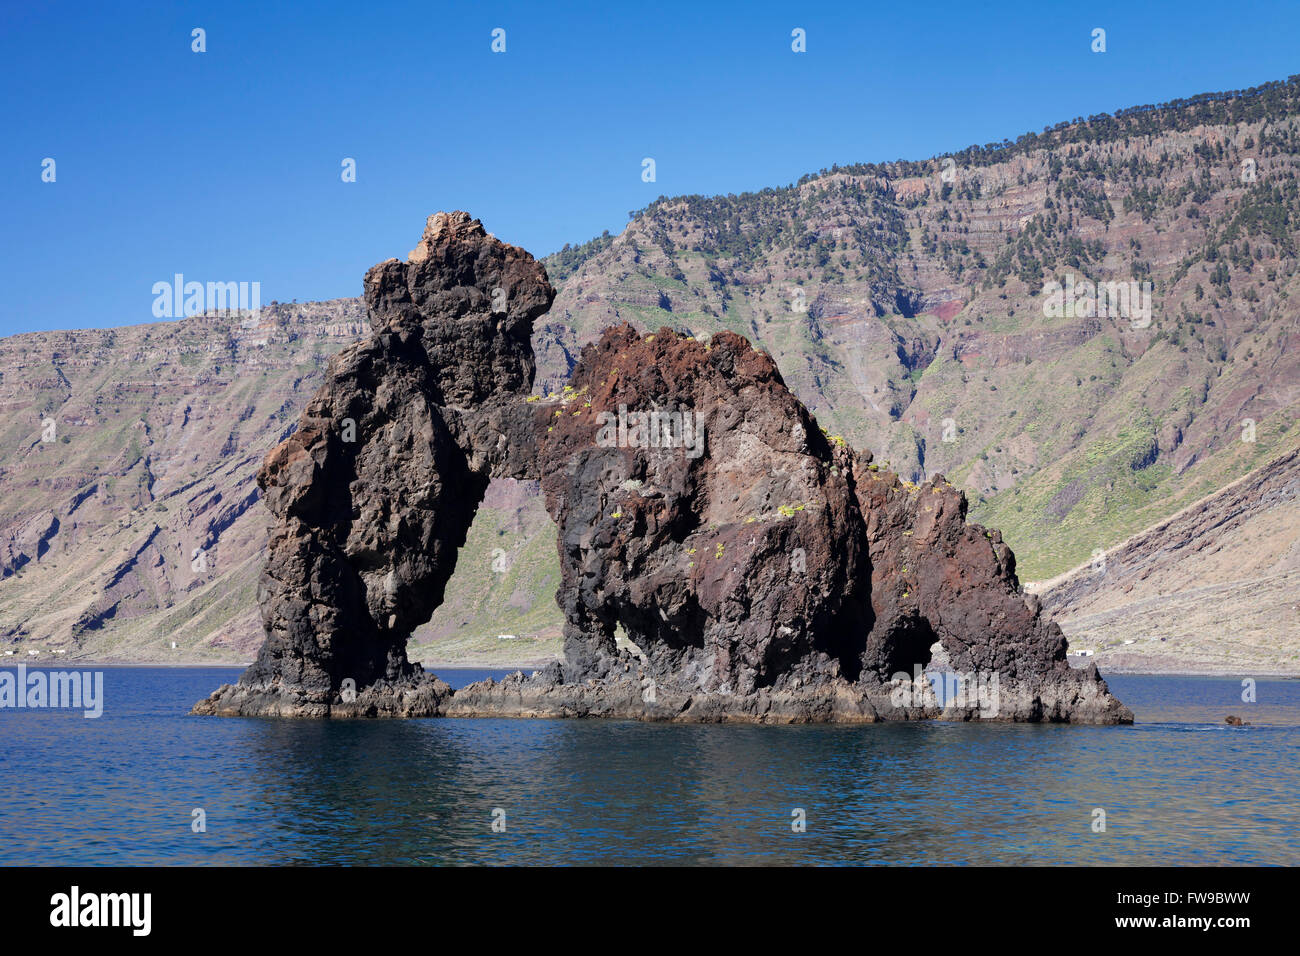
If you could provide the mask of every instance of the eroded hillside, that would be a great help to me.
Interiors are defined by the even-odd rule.
[[[1293,637],[1300,628],[1300,452],[1292,451],[1154,526],[1101,553],[1086,564],[1037,588],[1044,608],[1058,620],[1076,652],[1087,652],[1104,670],[1240,672],[1244,663],[1265,674],[1300,670],[1300,652]]]

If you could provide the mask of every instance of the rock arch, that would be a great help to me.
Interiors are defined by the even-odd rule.
[[[612,328],[583,349],[569,384],[558,397],[529,398],[534,374],[531,328],[555,298],[542,266],[525,252],[499,242],[464,212],[432,215],[408,261],[389,260],[369,270],[364,285],[373,335],[338,354],[294,433],[266,457],[258,479],[274,518],[259,597],[267,637],[256,661],[240,679],[195,706],[199,714],[309,716],[603,715],[672,720],[851,721],[973,715],[896,703],[893,669],[908,664],[937,640],[958,670],[997,671],[1006,685],[1007,709],[998,719],[1118,722],[1132,719],[1094,670],[1069,669],[1062,633],[1018,592],[1013,556],[998,534],[965,522],[965,498],[942,478],[915,487],[825,433],[785,385],[773,360],[730,331],[705,340],[669,329],[641,336],[628,325]],[[456,692],[406,659],[406,637],[437,608],[476,510],[491,477],[538,478],[558,529],[566,660],[530,677],[477,684]],[[613,629],[621,623],[639,652],[616,648]]]

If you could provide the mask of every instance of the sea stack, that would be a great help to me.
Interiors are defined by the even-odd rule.
[[[834,722],[928,719],[1126,723],[1133,714],[1111,694],[1094,666],[1070,668],[1061,629],[1019,590],[1013,554],[997,532],[966,522],[966,497],[940,476],[912,485],[823,430],[786,386],[773,360],[733,332],[701,340],[685,330],[612,328],[584,349],[562,394],[532,397],[531,329],[555,297],[540,263],[485,233],[479,222],[460,212],[430,216],[420,243],[405,264],[392,259],[369,270],[364,287],[373,335],[338,355],[295,432],[268,456],[258,477],[274,520],[259,597],[267,638],[257,661],[240,679],[195,706],[198,714],[298,716],[599,716],[671,721]],[[498,476],[539,479],[557,529],[562,580],[556,597],[565,619],[565,660],[531,676],[476,683],[456,692],[406,659],[405,640],[436,609],[488,480]]]
[[[433,214],[405,263],[393,258],[368,270],[363,288],[372,334],[331,359],[325,381],[304,411],[294,432],[266,457],[257,479],[273,517],[267,562],[259,583],[259,601],[266,637],[256,661],[234,685],[225,686],[195,708],[195,713],[315,717],[365,715],[432,716],[451,690],[406,658],[407,637],[440,604],[460,547],[492,475],[510,474],[508,457],[529,450],[531,416],[521,436],[511,434],[511,415],[521,416],[533,381],[532,323],[548,309],[555,295],[541,266],[527,253],[498,241],[465,212]]]

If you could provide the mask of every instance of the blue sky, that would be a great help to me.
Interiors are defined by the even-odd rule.
[[[466,208],[498,236],[540,255],[624,226],[629,212],[664,194],[737,192],[788,183],[830,164],[926,156],[1044,128],[1060,120],[1214,90],[1244,88],[1300,72],[1300,4],[1294,3],[951,3],[639,3],[321,3],[10,3],[0,9],[0,129],[0,333],[152,322],[153,284],[179,272],[199,281],[260,281],[263,302],[358,295],[366,267],[412,248],[428,212]],[[791,29],[806,30],[807,53],[791,52]],[[1091,31],[1107,30],[1107,52],[1091,52]],[[657,182],[641,181],[642,158],[655,158]],[[493,54],[491,30],[506,29],[506,53]],[[206,53],[190,51],[194,27],[206,30]],[[356,159],[357,182],[341,182],[341,162]],[[56,182],[41,182],[45,157],[56,160]]]

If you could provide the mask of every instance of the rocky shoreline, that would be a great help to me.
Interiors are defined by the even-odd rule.
[[[854,683],[839,678],[814,685],[792,685],[743,695],[702,692],[697,688],[657,681],[630,658],[621,673],[579,683],[565,683],[560,664],[526,675],[520,670],[499,680],[488,678],[455,691],[434,674],[421,674],[396,682],[379,682],[326,703],[272,687],[227,685],[194,707],[193,714],[213,716],[256,716],[346,719],[384,717],[421,718],[614,718],[656,722],[788,724],[809,723],[867,723],[922,720],[1018,722],[1063,722],[1103,725],[1132,722],[1132,713],[1111,695],[1093,667],[1080,682],[1063,675],[1057,682],[1014,682],[992,694],[970,694],[944,704],[929,685],[914,681]]]

